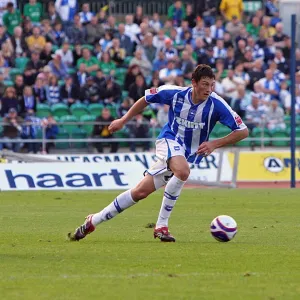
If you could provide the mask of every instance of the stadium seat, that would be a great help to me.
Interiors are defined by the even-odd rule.
[[[71,138],[76,139],[83,139],[87,138],[87,133],[84,129],[80,128],[76,128],[78,129],[74,129],[71,134]],[[88,147],[86,142],[72,142],[71,144],[73,148],[80,149]]]
[[[287,129],[277,129],[270,132],[272,138],[288,138],[289,136],[286,130]],[[288,140],[282,141],[277,141],[273,140],[272,142],[272,146],[279,147],[287,147],[289,145],[289,141]]]
[[[90,136],[92,134],[94,125],[92,124],[84,124],[80,126],[82,127],[80,128],[84,129],[88,136]],[[92,115],[83,115],[82,117],[81,115],[80,121],[83,122],[94,122],[96,120],[96,116]]]
[[[297,141],[296,142],[296,146],[300,146],[300,134],[300,128],[296,128],[296,138],[298,138],[299,140]]]
[[[128,138],[128,134],[125,128],[121,129],[121,130],[114,133],[114,137],[117,138]],[[127,142],[121,142],[119,143],[120,147],[128,147],[129,145],[129,143]]]
[[[17,74],[18,75],[23,73],[23,70],[21,69],[15,68],[11,68],[9,72],[9,76],[12,81],[14,81]]]
[[[82,47],[83,50],[85,48],[90,50],[91,51],[95,50],[94,49],[94,47],[92,45],[88,44],[83,44]]]
[[[67,72],[68,72],[69,75],[71,75],[75,73],[76,73],[76,69],[74,68],[68,68]]]
[[[254,146],[261,146],[261,145],[265,146],[269,146],[270,144],[270,140],[266,140],[263,142],[261,141],[261,137],[266,138],[270,137],[271,136],[270,132],[267,128],[263,128],[257,127],[252,130],[251,136],[256,139],[253,143]]]
[[[76,124],[62,124],[65,122],[78,122],[78,119],[73,115],[65,115],[60,118],[60,124],[61,122],[60,127],[66,131],[66,132],[70,134],[76,129],[78,129],[78,125]]]
[[[11,80],[4,80],[3,82],[4,86],[9,87],[14,85],[14,82]]]
[[[218,139],[219,138],[221,138],[231,133],[231,130],[227,127],[223,125],[222,126],[221,128],[220,126],[217,132]]]
[[[124,64],[127,65],[129,65],[131,61],[133,58],[133,56],[126,56],[124,60]]]
[[[128,91],[123,90],[122,93],[122,97],[124,100],[127,96],[128,98]]]
[[[241,147],[251,147],[252,145],[252,141],[251,141],[247,138],[245,139],[240,141],[236,143],[236,146]]]
[[[71,113],[79,119],[81,118],[81,116],[89,114],[89,112],[86,105],[81,103],[74,103],[70,108]]]
[[[53,115],[54,116],[61,117],[67,115],[69,115],[69,108],[66,104],[60,103],[56,103],[58,104],[53,104],[51,107],[51,111]]]
[[[27,57],[17,57],[15,60],[15,67],[18,69],[22,70],[22,72],[24,71],[27,64],[29,60],[29,58]]]
[[[110,111],[112,117],[115,118],[117,117],[117,107],[114,105],[110,105],[106,106]]]
[[[57,139],[69,139],[69,133],[64,130],[65,129],[60,128],[59,132],[57,136]],[[70,146],[69,142],[55,142],[55,147],[58,149],[68,149]]]
[[[127,68],[117,68],[115,71],[115,78],[118,80],[122,81],[122,83],[124,83],[125,77],[126,76]]]
[[[100,116],[103,108],[103,105],[102,104],[94,103],[93,104],[89,104],[88,109],[91,115],[93,115],[97,117]]]
[[[36,116],[40,118],[44,118],[48,117],[51,113],[51,109],[49,105],[47,104],[39,103],[38,105],[37,103],[37,107]]]

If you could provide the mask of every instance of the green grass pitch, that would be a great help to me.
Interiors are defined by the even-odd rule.
[[[155,222],[161,203],[162,192],[160,191],[108,222],[101,224],[95,232],[82,241],[70,243],[66,241],[66,234],[82,223],[87,214],[98,211],[113,200],[119,192],[10,192],[0,193],[0,221],[1,229],[0,252],[0,300],[27,299],[33,300],[80,299],[206,299],[277,299],[300,299],[300,190],[231,190],[205,189],[203,190],[184,190],[174,209],[170,222],[170,230],[177,239],[176,243],[165,244],[153,239],[152,229],[146,228],[147,223]],[[209,226],[212,219],[221,214],[228,214],[236,219],[239,231],[234,240],[228,243],[220,243],[212,238],[209,231]]]

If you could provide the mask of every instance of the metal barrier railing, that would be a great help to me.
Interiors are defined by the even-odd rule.
[[[8,142],[13,144],[16,143],[26,144],[27,143],[36,143],[41,144],[42,151],[45,151],[47,143],[84,143],[88,144],[95,143],[130,143],[134,142],[139,143],[150,143],[150,147],[153,146],[157,137],[157,129],[159,129],[155,123],[143,122],[142,124],[149,126],[149,132],[148,137],[138,138],[132,138],[128,137],[124,138],[119,137],[107,138],[94,137],[90,136],[86,138],[74,138],[71,134],[75,135],[78,131],[72,133],[64,130],[69,126],[77,126],[77,129],[83,129],[82,125],[83,126],[90,125],[90,126],[99,125],[107,125],[111,123],[105,122],[89,122],[59,122],[56,124],[59,129],[69,133],[69,138],[46,139],[46,126],[42,126],[35,123],[30,123],[26,122],[27,127],[28,125],[39,128],[40,138],[26,138],[24,139],[19,136],[8,141],[3,135],[0,130],[0,146]],[[250,142],[250,147],[254,148],[256,147],[265,148],[265,142],[270,142],[272,146],[272,142],[289,142],[291,137],[279,137],[265,136],[265,131],[262,129],[266,128],[265,126],[265,121],[262,121],[260,135],[254,137],[250,135],[246,140],[246,141]],[[4,123],[0,121],[0,127],[8,126],[9,124]],[[134,122],[130,122],[126,125],[132,125],[137,124]],[[300,141],[300,137],[296,137],[296,141]],[[19,125],[25,125],[25,121],[24,123]],[[128,130],[127,133],[128,136]]]

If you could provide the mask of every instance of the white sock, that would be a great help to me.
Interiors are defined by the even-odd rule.
[[[92,220],[93,225],[96,226],[101,223],[111,219],[124,210],[132,206],[137,203],[132,198],[131,194],[131,190],[128,190],[117,196],[113,202],[112,202],[100,212],[93,215]]]
[[[156,228],[167,227],[168,227],[168,221],[173,208],[178,198],[185,183],[186,182],[179,179],[175,176],[173,176],[169,181],[166,186],[162,203],[161,207],[156,226]]]

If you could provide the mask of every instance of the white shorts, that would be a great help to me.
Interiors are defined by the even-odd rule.
[[[154,177],[154,182],[156,189],[160,188],[167,183],[169,179],[174,175],[168,168],[168,161],[171,157],[178,156],[185,156],[185,152],[182,146],[176,141],[163,138],[156,141],[156,155],[158,160],[145,172],[149,174]]]

